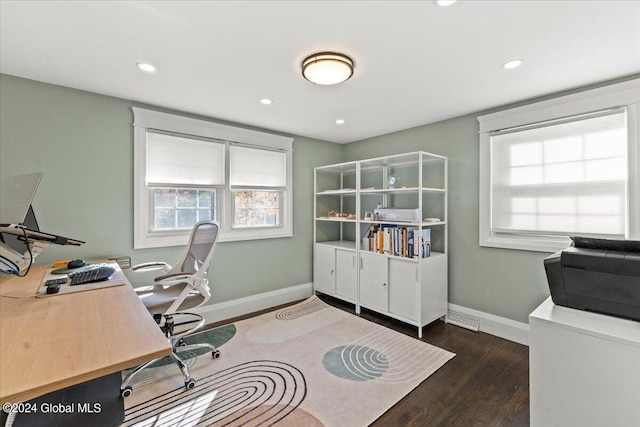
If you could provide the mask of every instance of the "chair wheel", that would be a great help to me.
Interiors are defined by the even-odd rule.
[[[189,390],[194,388],[196,383],[194,379],[189,379],[189,380],[185,382],[185,387],[188,391]]]
[[[121,394],[122,397],[125,398],[131,395],[132,391],[132,387],[130,386],[126,386],[125,388],[120,390]]]
[[[221,356],[221,352],[218,350],[214,350],[213,352],[212,350],[212,355],[213,359],[217,359]]]
[[[181,338],[178,342],[178,346],[181,347],[187,346],[187,343],[182,339]]]

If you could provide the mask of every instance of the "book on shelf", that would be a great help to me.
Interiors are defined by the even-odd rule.
[[[430,248],[431,244],[430,231],[429,229],[420,230],[419,228],[387,224],[372,224],[368,228],[363,237],[363,249],[372,252],[407,258],[424,258],[429,257],[431,252]]]

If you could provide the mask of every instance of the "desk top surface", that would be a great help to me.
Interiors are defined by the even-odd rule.
[[[34,298],[48,266],[34,266],[25,278],[4,275],[0,276],[0,333],[0,402],[15,403],[132,367],[144,362],[170,354],[171,346],[129,284],[43,298]]]
[[[640,322],[632,320],[620,318],[614,316],[595,313],[557,305],[554,304],[550,296],[545,301],[538,306],[529,316],[529,323],[537,322],[546,324],[599,338],[605,339],[636,347],[640,347]]]

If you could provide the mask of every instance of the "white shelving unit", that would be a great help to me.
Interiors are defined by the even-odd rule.
[[[423,151],[319,167],[314,170],[314,290],[354,303],[358,314],[363,307],[418,327],[418,336],[422,338],[422,327],[447,314],[447,244],[447,158]],[[408,256],[406,240],[402,245],[406,253],[364,250],[362,240],[372,227],[379,230],[384,227],[410,230],[414,236],[422,236],[424,230],[429,228],[431,235],[431,254],[427,258]],[[378,206],[386,208],[417,209],[421,218],[412,222],[365,218],[365,212],[373,213]],[[438,218],[438,221],[425,221],[426,218]]]

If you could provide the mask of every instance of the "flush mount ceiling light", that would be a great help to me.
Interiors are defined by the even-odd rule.
[[[502,68],[507,69],[513,69],[518,67],[522,65],[523,61],[522,59],[516,59],[507,62],[502,65]]]
[[[438,6],[443,7],[447,7],[452,5],[458,0],[436,0],[435,2]]]
[[[343,119],[338,119],[334,122],[338,125],[342,125],[345,124],[345,120]]]
[[[303,77],[313,83],[321,85],[334,85],[346,81],[353,75],[354,65],[353,60],[347,56],[342,54],[329,52],[323,52],[308,56],[302,63],[302,73]]]
[[[274,102],[269,98],[262,98],[258,101],[263,105],[270,105]]]
[[[141,70],[148,73],[152,73],[156,71],[156,67],[151,64],[147,63],[140,62],[135,65]]]

